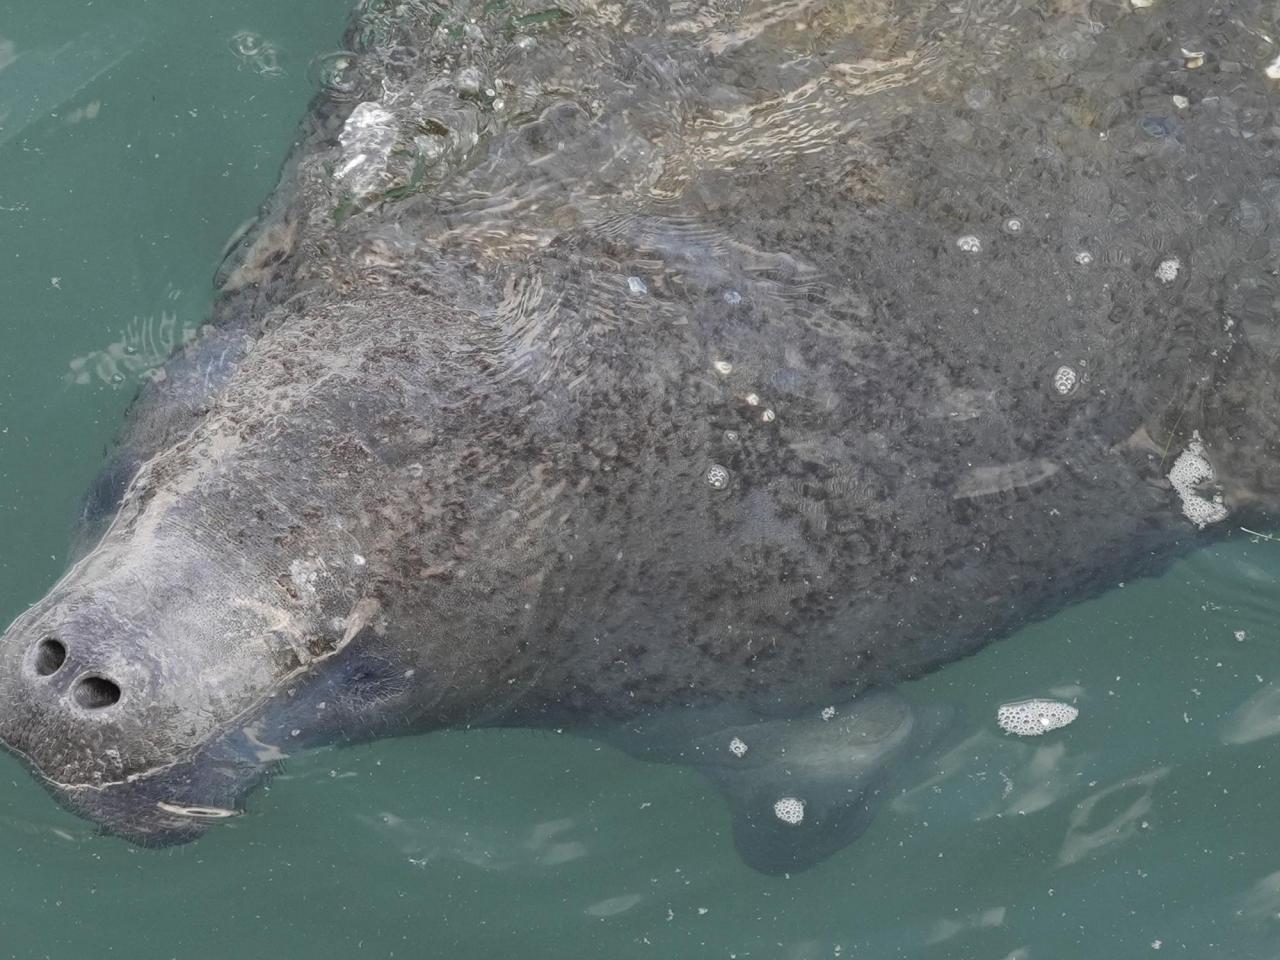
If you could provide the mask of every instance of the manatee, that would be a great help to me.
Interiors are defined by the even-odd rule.
[[[1122,580],[1153,573],[1211,539],[1268,523],[1277,505],[1280,216],[1272,8],[1256,3],[921,2],[466,2],[367,0],[356,12],[257,223],[226,258],[210,324],[145,383],[82,509],[67,573],[5,632],[0,649],[0,737],[68,807],[140,845],[188,841],[235,812],[282,759],[310,746],[481,725],[556,727],[602,738],[645,759],[695,765],[725,791],[744,859],[767,872],[807,868],[858,836],[892,785],[955,726],[943,705],[911,705],[892,689]]]

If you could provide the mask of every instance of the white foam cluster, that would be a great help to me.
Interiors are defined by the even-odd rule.
[[[982,247],[980,239],[975,235],[965,235],[960,237],[956,241],[956,245],[961,251],[969,253],[980,253]]]
[[[740,758],[746,754],[748,750],[747,744],[738,737],[734,737],[730,742],[728,748],[733,755]]]
[[[1053,388],[1059,395],[1066,396],[1073,392],[1079,380],[1078,374],[1071,367],[1063,365],[1056,370],[1053,377]]]
[[[794,797],[784,797],[775,802],[773,809],[776,817],[783,822],[793,825],[799,825],[804,820],[804,801]]]
[[[1019,736],[1037,736],[1070,724],[1078,717],[1078,709],[1071,705],[1057,701],[1042,699],[1032,699],[1000,705],[997,712],[997,722],[1002,729]]]
[[[708,469],[705,475],[706,482],[714,489],[718,491],[726,489],[730,483],[731,476],[727,468],[719,464],[712,464]]]
[[[1205,446],[1199,434],[1195,431],[1188,446],[1175,461],[1168,475],[1169,480],[1181,499],[1184,515],[1201,529],[1209,524],[1218,522],[1226,518],[1228,512],[1222,502],[1221,494],[1217,494],[1211,500],[1196,492],[1196,486],[1215,480],[1215,473],[1212,466],[1205,456]]]
[[[1181,268],[1181,264],[1179,259],[1175,257],[1171,257],[1161,262],[1158,266],[1155,273],[1156,277],[1163,283],[1171,283],[1176,280]]]

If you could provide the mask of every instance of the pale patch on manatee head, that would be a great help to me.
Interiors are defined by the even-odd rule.
[[[314,600],[317,594],[317,582],[320,576],[326,569],[326,564],[322,558],[297,559],[291,562],[289,573],[292,582],[299,594],[299,599]]]
[[[251,597],[233,597],[230,602],[233,608],[246,610],[255,615],[260,620],[262,632],[278,641],[293,654],[298,663],[305,664],[315,658],[307,643],[305,625],[291,612],[282,608]]]
[[[288,610],[248,597],[233,597],[230,602],[232,607],[248,610],[257,615],[262,621],[262,628],[270,632],[286,635],[291,634],[301,636],[302,628],[295,617]]]
[[[314,600],[316,593],[316,578],[324,567],[324,562],[319,559],[307,559],[303,561],[299,559],[289,564],[289,576],[298,592],[298,599]]]

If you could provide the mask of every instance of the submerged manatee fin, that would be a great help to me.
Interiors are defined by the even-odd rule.
[[[934,745],[944,726],[940,711],[921,710],[895,694],[877,690],[835,707],[784,718],[762,719],[740,707],[718,707],[668,711],[603,736],[642,759],[691,764],[716,784],[725,795],[730,807],[735,845],[746,864],[768,875],[795,872],[812,867],[852,842],[867,828],[884,796],[893,789],[893,768]]]

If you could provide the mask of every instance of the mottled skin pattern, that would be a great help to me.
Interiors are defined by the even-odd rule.
[[[831,702],[932,669],[1078,599],[1144,572],[1241,523],[1262,523],[1277,499],[1276,220],[1280,213],[1274,83],[1261,73],[1265,16],[1256,4],[1161,3],[1161,9],[1009,2],[979,4],[634,4],[548,8],[366,4],[352,22],[352,61],[317,100],[261,223],[219,275],[224,294],[209,329],[144,390],[84,514],[85,556],[2,640],[0,735],[74,806],[134,840],[189,836],[199,826],[156,805],[233,807],[265,764],[304,744],[482,723],[555,724],[726,701],[769,710]],[[1206,439],[1231,519],[1199,533],[1184,517],[1165,475],[1195,429]],[[119,703],[85,708],[75,686],[87,672],[119,685]],[[66,663],[41,676],[35,645],[51,636],[65,647]],[[1193,34],[1212,50],[1204,67],[1187,71],[1179,46]],[[1052,384],[1065,364],[1079,381],[1065,397]],[[1170,256],[1181,264],[1172,283],[1155,276]],[[965,233],[981,239],[977,254],[956,246]]]

